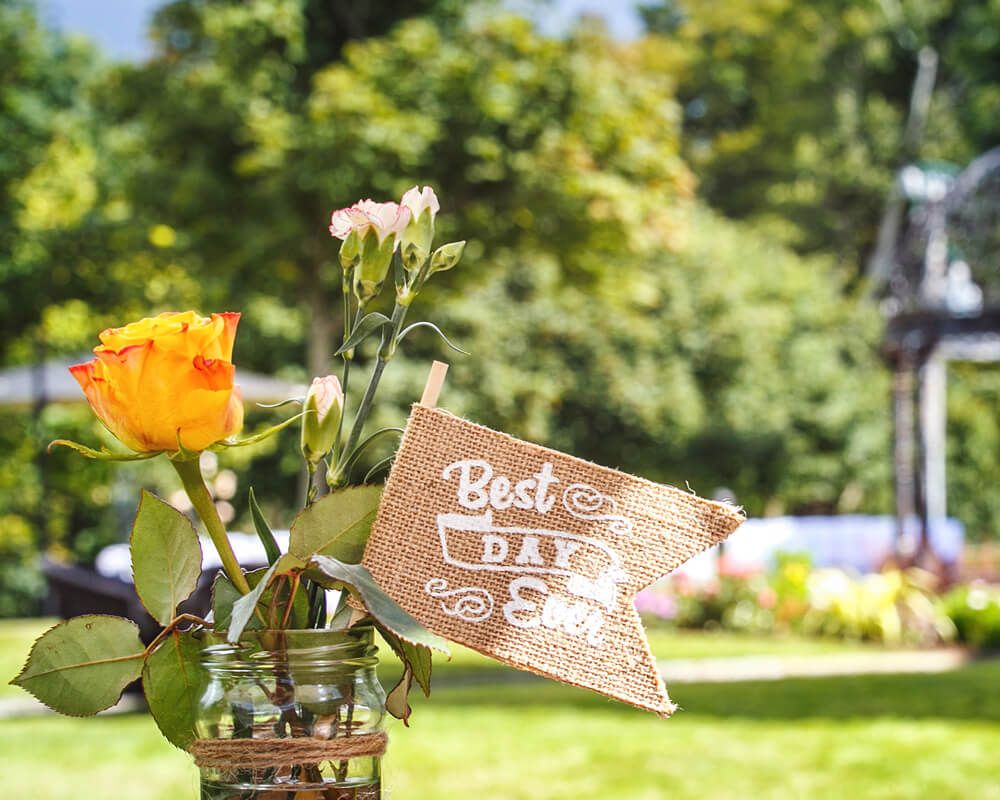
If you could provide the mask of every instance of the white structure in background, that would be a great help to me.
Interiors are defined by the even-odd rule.
[[[120,543],[106,547],[100,551],[95,562],[95,569],[102,576],[121,580],[129,583],[133,582],[132,576],[131,557],[128,543]],[[259,567],[268,565],[264,548],[256,535],[244,533],[229,533],[229,540],[239,563],[247,567]],[[222,566],[217,552],[209,537],[202,535],[200,541],[203,557],[203,570],[217,569]],[[279,548],[282,552],[287,552],[289,533],[285,531],[274,531],[274,536]]]
[[[768,570],[774,566],[779,553],[807,554],[815,567],[837,567],[863,573],[875,572],[893,555],[896,526],[895,518],[890,516],[839,515],[760,518],[749,519],[723,544],[727,571],[738,573],[750,573]],[[931,550],[946,564],[955,564],[960,558],[964,542],[964,527],[957,519],[948,518],[931,525]],[[707,582],[717,576],[720,546],[703,553],[680,567],[676,572],[697,583]],[[916,549],[919,530],[918,520],[914,518],[907,523],[904,541],[900,549],[904,552]]]
[[[765,572],[775,565],[777,556],[782,553],[807,554],[815,567],[837,567],[863,573],[875,572],[893,555],[895,519],[889,516],[840,515],[760,518],[749,519],[724,543],[727,571],[738,573]],[[931,543],[935,554],[947,565],[955,564],[960,558],[964,542],[964,526],[956,519],[947,519],[931,528]],[[105,547],[96,558],[95,567],[99,574],[132,583],[129,544],[121,543]],[[696,583],[705,583],[717,577],[720,547],[716,546],[685,563],[673,573]],[[267,562],[263,547],[255,534],[230,533],[229,537],[238,561],[244,565],[265,566]],[[203,569],[219,568],[221,563],[210,539],[202,536]],[[907,527],[908,542],[904,542],[903,551],[916,548],[918,536],[918,521],[914,518]],[[288,531],[274,531],[275,539],[282,552],[287,552]]]

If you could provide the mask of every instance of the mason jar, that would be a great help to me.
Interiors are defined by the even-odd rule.
[[[208,642],[201,653],[207,684],[198,704],[196,740],[190,749],[201,772],[201,800],[377,800],[380,796],[380,765],[386,742],[383,726],[385,695],[375,673],[377,660],[372,627],[361,627],[347,631],[307,630],[248,632],[238,646]]]

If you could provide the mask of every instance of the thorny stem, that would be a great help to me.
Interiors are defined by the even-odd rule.
[[[209,623],[200,617],[191,614],[183,613],[174,618],[150,643],[145,649],[142,655],[144,657],[153,652],[158,645],[168,636],[173,632],[180,623],[186,621],[198,624],[204,627],[210,627]]]
[[[299,587],[300,577],[300,573],[296,573],[290,578],[289,585],[289,589],[287,605],[281,623],[281,629],[287,629],[287,628],[296,593]]]
[[[202,476],[198,459],[189,460],[170,460],[180,477],[185,490],[211,538],[220,556],[224,570],[235,588],[244,595],[251,591],[230,544],[225,528]]]

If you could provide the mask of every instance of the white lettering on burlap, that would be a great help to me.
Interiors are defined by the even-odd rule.
[[[569,560],[572,555],[583,546],[580,542],[574,541],[568,539],[556,538],[554,542],[556,550],[555,566],[566,569],[570,568]]]
[[[516,627],[527,629],[538,627],[541,623],[541,617],[536,614],[525,619],[517,615],[520,611],[533,612],[538,608],[536,603],[521,596],[521,589],[532,589],[544,595],[548,594],[547,584],[541,579],[525,575],[510,582],[509,591],[512,599],[503,605],[502,611],[508,623]]]
[[[520,551],[516,557],[515,562],[522,565],[527,564],[542,566],[545,562],[539,551],[539,538],[532,536],[524,536]]]
[[[537,485],[537,480],[533,478],[528,478],[518,482],[515,486],[514,491],[515,494],[514,507],[523,510],[528,510],[534,507],[534,500],[530,493]]]
[[[553,475],[553,467],[551,463],[545,462],[540,471],[534,474],[534,478],[537,484],[535,507],[538,513],[544,514],[549,512],[552,508],[555,502],[555,497],[547,497],[549,487],[560,481]]]
[[[442,472],[443,480],[450,480],[457,472],[459,483],[456,499],[462,507],[471,510],[479,510],[488,506],[500,511],[514,507],[524,510],[533,509],[542,515],[551,511],[556,501],[556,497],[549,495],[549,489],[560,481],[554,476],[552,464],[547,462],[532,477],[521,480],[514,485],[509,477],[501,475],[494,476],[494,469],[490,463],[481,459],[468,459],[450,463]]]
[[[613,611],[617,597],[617,585],[628,579],[615,552],[600,540],[579,534],[529,528],[493,526],[492,512],[514,509],[548,515],[557,502],[552,488],[560,483],[550,462],[544,462],[532,475],[521,479],[497,473],[492,464],[483,459],[463,459],[450,464],[441,471],[445,482],[457,478],[456,499],[462,508],[483,514],[471,518],[460,514],[438,514],[438,525],[446,562],[472,571],[527,572],[565,575],[568,596],[551,593],[549,583],[531,575],[518,576],[508,584],[510,599],[502,608],[505,620],[514,627],[527,629],[541,627],[584,638],[592,647],[603,644],[604,611],[591,605],[594,601]],[[615,502],[585,484],[571,484],[563,494],[563,504],[572,517],[607,522],[612,529],[619,521],[631,525],[625,518],[603,513],[605,507],[613,508]],[[460,549],[449,551],[449,537],[460,543],[462,534],[471,534],[482,543],[481,555],[462,557]],[[608,562],[593,579],[573,568],[573,557],[582,549],[586,554],[583,564],[589,572],[595,557]],[[463,587],[462,592],[487,590],[475,587]],[[541,542],[550,541],[543,554]]]
[[[509,479],[503,476],[497,476],[490,485],[489,492],[489,501],[491,506],[497,510],[506,510],[512,506],[515,498],[510,492],[511,485]]]
[[[452,473],[457,467],[459,471],[458,503],[469,510],[478,510],[483,508],[489,503],[489,498],[484,488],[492,477],[493,469],[489,463],[483,460],[472,459],[451,463],[442,472],[443,479],[449,480]],[[479,476],[473,481],[472,473],[477,468],[481,471]]]
[[[547,584],[540,579],[525,575],[511,582],[508,589],[512,599],[503,605],[503,614],[508,623],[519,628],[529,629],[542,626],[574,636],[585,635],[588,643],[593,646],[600,646],[605,639],[601,631],[605,619],[600,609],[592,609],[583,601],[568,601],[557,596],[550,595]],[[541,613],[537,613],[538,604],[522,595],[525,590],[534,590],[546,596]],[[522,616],[522,612],[532,616]]]
[[[483,563],[501,563],[506,560],[508,552],[508,541],[503,537],[485,533],[482,537],[483,547],[483,554],[481,559]]]

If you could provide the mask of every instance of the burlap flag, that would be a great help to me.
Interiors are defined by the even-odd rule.
[[[415,404],[386,487],[364,562],[384,590],[428,629],[510,665],[592,690],[665,716],[675,710],[658,673],[633,602],[636,593],[699,552],[725,539],[744,520],[739,510],[511,437],[430,407]]]

